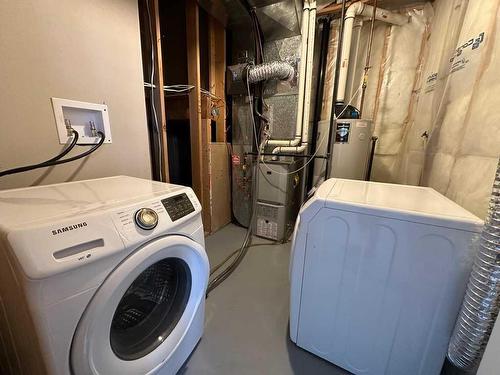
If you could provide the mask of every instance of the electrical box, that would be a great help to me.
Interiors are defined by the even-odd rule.
[[[268,161],[259,164],[259,173],[256,218],[254,226],[254,233],[258,236],[277,241],[286,241],[293,230],[294,223],[300,206],[300,198],[302,171],[294,172],[303,165],[302,159],[298,161],[292,160],[290,161]]]
[[[104,143],[112,143],[109,118],[107,105],[77,101],[73,100],[57,98],[51,98],[60,144],[66,144],[72,136],[69,126],[79,133],[79,138],[77,144],[97,144],[100,138],[97,132],[100,131],[105,134],[105,139]]]

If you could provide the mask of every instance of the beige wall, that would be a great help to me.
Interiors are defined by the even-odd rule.
[[[104,102],[108,105],[113,143],[104,145],[87,159],[56,167],[50,170],[46,169],[0,178],[0,189],[108,176],[122,174],[146,178],[151,176],[143,84],[137,0],[1,0],[0,5],[0,170],[46,160],[59,152],[63,146],[59,144],[50,98],[57,97],[99,103]]]

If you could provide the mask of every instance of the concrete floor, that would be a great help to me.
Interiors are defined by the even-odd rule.
[[[207,300],[205,330],[204,335],[194,352],[179,373],[185,375],[236,374],[240,375],[261,374],[298,374],[333,375],[349,373],[297,347],[290,341],[288,333],[289,303],[289,291],[288,272],[290,244],[274,245],[269,241],[269,245],[252,247],[238,269],[222,284],[211,293]],[[212,266],[217,264],[235,249],[240,246],[246,230],[233,225],[229,225],[206,239],[207,252]],[[254,237],[254,244],[268,242]]]

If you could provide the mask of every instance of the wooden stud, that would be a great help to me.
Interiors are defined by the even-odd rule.
[[[200,51],[199,28],[199,10],[196,0],[186,0],[186,30],[187,52],[188,76],[188,84],[194,86],[189,95],[189,111],[191,152],[192,186],[196,194],[202,205],[203,211],[203,220],[205,231],[209,231],[210,225],[210,208],[209,196],[207,195],[208,183],[208,160],[206,146],[204,148],[204,143],[206,143],[206,131],[203,130],[201,112],[201,94],[200,89],[201,85],[200,72]]]
[[[153,0],[152,21],[154,24],[153,30],[155,45],[151,47],[154,49],[155,57],[155,75],[153,84],[156,86],[154,98],[151,99],[155,101],[156,111],[158,118],[158,124],[160,128],[160,132],[161,136],[160,143],[162,150],[162,182],[170,182],[169,173],[168,146],[166,128],[166,114],[164,94],[163,88],[164,84],[163,77],[163,63],[161,43],[161,37],[159,13],[159,0]]]
[[[226,49],[226,38],[224,26],[217,20],[209,16],[209,85],[212,96],[211,100],[207,101],[207,106],[209,105],[218,109],[218,115],[213,116],[211,112],[211,108],[207,108],[207,112],[205,115],[207,118],[214,117],[216,129],[216,137],[215,142],[209,143],[209,175],[210,185],[209,185],[211,221],[210,231],[213,232],[223,227],[231,221],[231,191],[229,159],[228,147],[226,143],[226,114],[225,91]],[[208,136],[211,136],[210,128],[208,128]],[[206,123],[210,124],[211,120]]]
[[[222,24],[211,15],[209,18],[209,44],[210,48],[209,65],[209,79],[210,91],[217,99],[213,100],[213,104],[217,109],[219,113],[215,120],[216,124],[216,142],[226,142],[226,114],[225,91],[226,50],[225,30]]]

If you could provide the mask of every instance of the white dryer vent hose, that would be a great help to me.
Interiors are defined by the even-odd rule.
[[[448,349],[448,357],[453,364],[460,368],[467,370],[472,370],[478,365],[487,344],[500,309],[500,159],[499,162],[491,196],[488,216],[485,222],[478,244],[477,252],[464,299]]]

